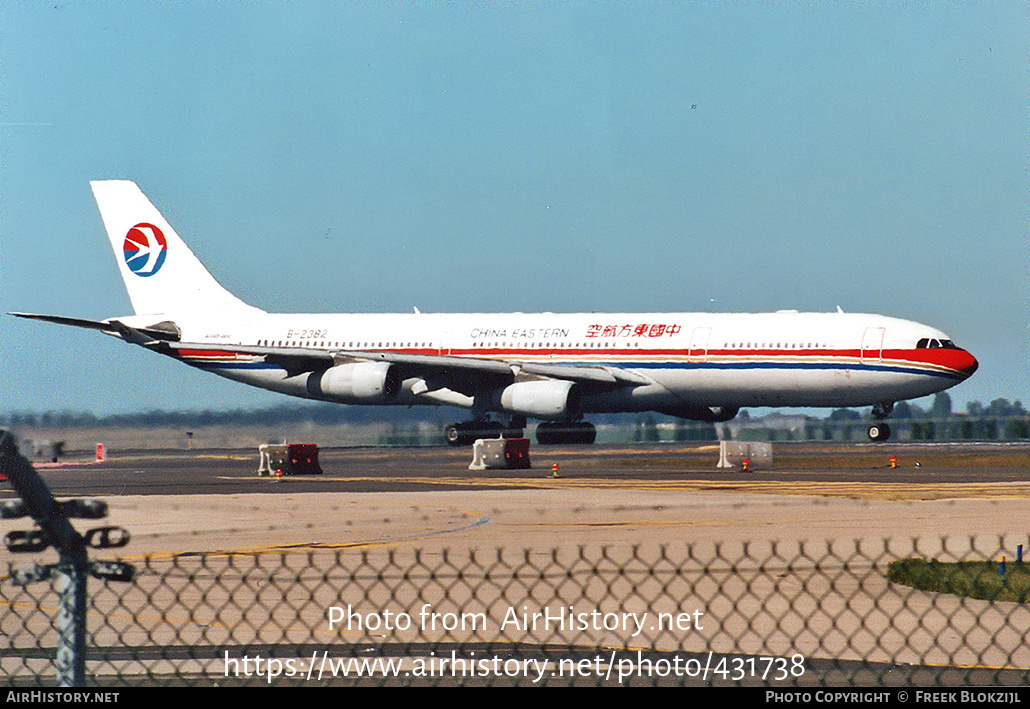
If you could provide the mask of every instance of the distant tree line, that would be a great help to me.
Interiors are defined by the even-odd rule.
[[[322,403],[306,404],[286,404],[257,409],[182,411],[153,410],[144,412],[113,414],[99,416],[89,412],[16,412],[0,416],[0,425],[6,428],[39,427],[75,428],[84,427],[196,427],[220,425],[253,426],[271,426],[302,423],[330,425],[356,425],[399,421],[443,423],[451,421],[445,408],[421,407],[409,409],[405,407],[375,407],[345,406]],[[454,409],[449,415],[460,421],[464,414]]]
[[[389,424],[395,429],[416,427],[420,424],[441,428],[448,423],[468,418],[466,410],[448,407],[354,406],[312,402],[308,403],[289,403],[258,409],[179,411],[154,410],[146,412],[101,415],[74,411],[17,412],[0,415],[0,427],[16,429],[22,427],[83,428],[112,427],[174,427],[186,429],[208,426],[276,426],[309,423],[327,426]],[[927,410],[911,402],[898,402],[887,422],[897,435],[914,440],[995,440],[1030,439],[1030,414],[1019,401],[998,398],[985,405],[978,401],[968,401],[965,412],[954,412],[948,393],[938,393]],[[685,441],[713,441],[728,435],[716,428],[724,424],[694,422],[654,413],[636,414],[592,414],[589,418],[594,424],[626,427],[630,440],[643,442],[664,440]],[[872,419],[871,410],[833,409],[825,418],[806,417],[804,430],[798,437],[811,440],[856,440],[864,435],[865,424]],[[738,421],[761,423],[744,410],[738,416]]]
[[[144,412],[98,415],[88,412],[60,411],[40,412],[17,412],[0,415],[0,428],[32,427],[76,428],[97,427],[197,427],[218,425],[265,426],[305,423],[332,425],[398,424],[403,426],[420,423],[444,426],[448,423],[466,420],[469,415],[467,410],[452,407],[360,406],[350,406],[328,403],[300,403],[253,409],[182,411],[153,410]],[[646,419],[636,414],[590,414],[589,419],[597,425],[633,425]],[[693,422],[659,414],[646,414],[648,429],[655,428],[661,422],[690,426]]]

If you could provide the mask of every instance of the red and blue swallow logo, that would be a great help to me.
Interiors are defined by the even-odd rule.
[[[124,258],[129,269],[138,276],[147,277],[151,276],[158,272],[163,265],[167,252],[167,243],[164,235],[158,227],[149,223],[138,223],[127,231],[123,246]]]

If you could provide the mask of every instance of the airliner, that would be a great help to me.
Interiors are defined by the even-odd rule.
[[[470,410],[469,420],[446,426],[444,437],[452,445],[467,445],[479,437],[520,437],[530,418],[540,420],[535,432],[540,443],[593,443],[597,431],[583,416],[593,413],[651,411],[696,421],[723,422],[734,418],[741,407],[871,407],[876,420],[867,428],[870,440],[887,440],[891,431],[885,420],[898,401],[932,395],[964,381],[976,371],[979,362],[941,331],[911,321],[870,314],[782,311],[770,313],[606,313],[406,314],[273,314],[244,303],[220,285],[133,181],[107,180],[90,183],[134,313],[101,321],[28,313],[10,315],[96,330],[223,377],[292,396],[355,405],[451,405]]]

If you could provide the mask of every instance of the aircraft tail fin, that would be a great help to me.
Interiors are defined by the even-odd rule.
[[[139,314],[180,313],[259,313],[263,312],[238,299],[218,283],[134,182],[121,180],[91,181],[91,186],[134,311]]]

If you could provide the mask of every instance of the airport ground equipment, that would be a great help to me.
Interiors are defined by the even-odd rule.
[[[108,581],[131,581],[135,573],[134,567],[120,561],[89,561],[86,548],[114,548],[126,546],[130,535],[124,528],[109,526],[95,528],[82,535],[72,526],[69,518],[101,519],[107,516],[107,504],[100,500],[75,499],[58,502],[28,460],[19,453],[13,438],[8,431],[0,431],[0,473],[5,476],[21,499],[5,502],[0,508],[0,518],[9,519],[30,516],[36,524],[36,529],[11,531],[5,537],[5,546],[10,553],[37,553],[53,546],[59,553],[58,563],[11,570],[9,577],[13,583],[23,586],[56,578],[60,598],[55,625],[59,637],[55,657],[59,686],[85,686],[87,579],[89,575]]]
[[[261,444],[259,448],[260,460],[259,464],[258,475],[319,475],[324,473],[319,463],[317,444]]]
[[[469,466],[469,470],[500,469],[530,469],[529,438],[493,438],[476,440],[473,446],[473,461]]]
[[[748,461],[748,470],[761,469],[768,469],[772,467],[773,459],[773,450],[772,443],[766,442],[742,441],[724,441],[720,441],[720,457],[717,468],[725,468],[742,469],[744,461]]]
[[[21,450],[27,450],[30,458],[37,461],[46,460],[56,463],[60,457],[64,455],[65,441],[60,441],[27,439],[22,441]]]

